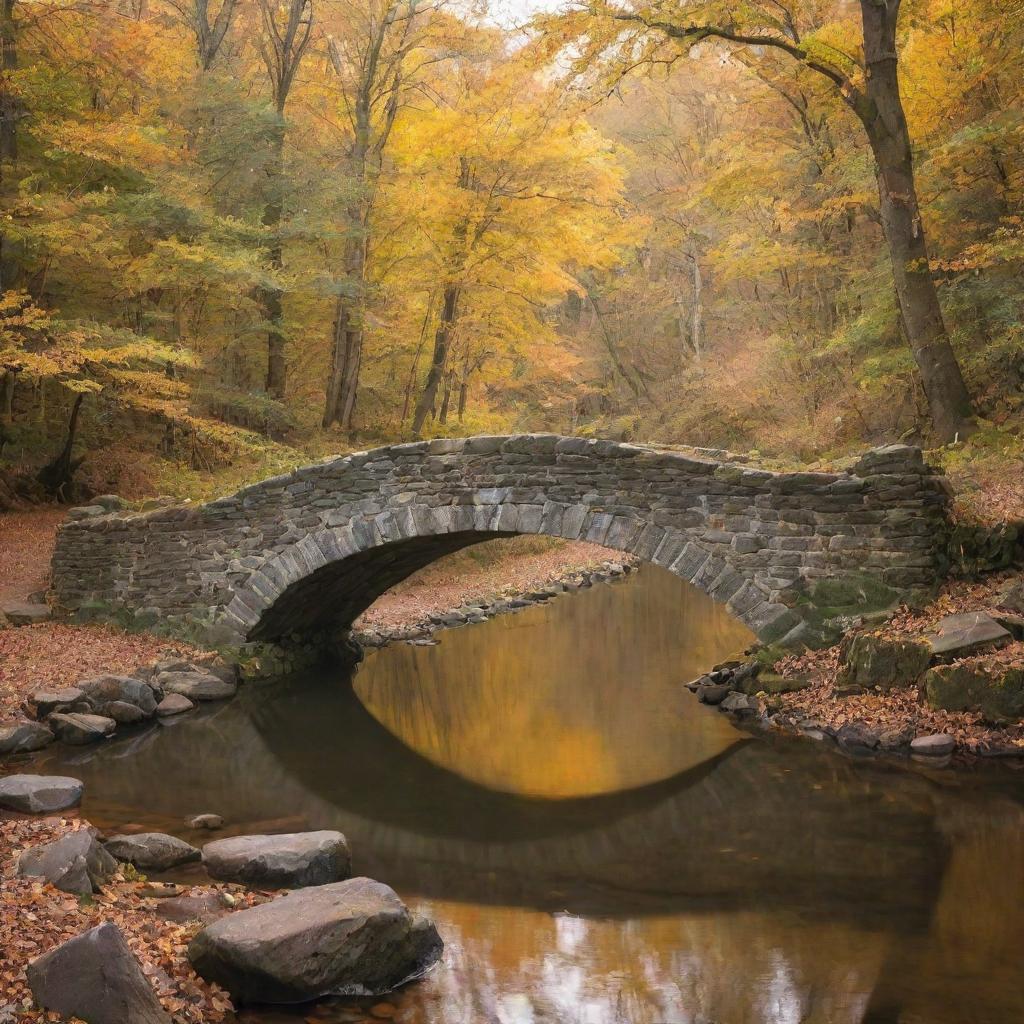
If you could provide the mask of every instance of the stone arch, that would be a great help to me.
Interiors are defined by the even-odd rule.
[[[882,607],[934,585],[946,566],[948,484],[926,465],[919,449],[896,445],[875,449],[838,472],[772,472],[715,450],[675,450],[592,439],[531,434],[437,439],[356,452],[300,468],[199,506],[183,504],[150,512],[111,513],[99,506],[75,510],[58,534],[52,576],[55,603],[70,612],[87,609],[92,617],[131,615],[185,636],[203,634],[226,646],[287,635],[331,618],[349,621],[398,579],[447,552],[497,535],[540,534],[602,544],[666,568],[723,604],[765,642],[820,643],[836,618]]]
[[[294,544],[266,559],[235,592],[224,613],[229,626],[246,640],[276,641],[294,634],[325,632],[349,625],[387,590],[440,557],[466,547],[500,537],[537,535],[590,541],[661,567],[690,583],[720,603],[763,640],[776,640],[800,623],[798,618],[787,606],[767,600],[762,590],[682,529],[654,524],[639,516],[615,516],[580,504],[487,502],[487,494],[477,494],[472,503],[434,507],[413,503],[341,526],[312,529]]]

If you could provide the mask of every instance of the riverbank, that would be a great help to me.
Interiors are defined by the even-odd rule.
[[[831,648],[772,658],[768,652],[746,667],[724,669],[703,696],[706,702],[721,705],[730,691],[739,695],[724,707],[749,724],[785,732],[795,732],[857,756],[921,757],[932,763],[972,764],[990,758],[1024,759],[1024,575],[1017,571],[993,574],[978,582],[948,581],[934,601],[920,609],[899,608],[875,628],[854,628]],[[930,754],[916,752],[913,741],[933,738],[920,746],[940,753]]]

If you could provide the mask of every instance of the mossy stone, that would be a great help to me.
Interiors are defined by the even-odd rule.
[[[918,641],[894,639],[868,634],[856,635],[846,648],[837,685],[844,692],[855,692],[857,688],[868,689],[878,688],[884,691],[911,686],[927,670],[931,657],[928,645]]]
[[[993,670],[978,666],[961,663],[934,667],[926,675],[924,681],[927,700],[930,706],[937,709],[953,711],[980,711],[988,722],[1001,723],[1019,720],[1024,716],[1024,669]]]

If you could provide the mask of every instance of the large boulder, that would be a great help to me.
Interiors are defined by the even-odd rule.
[[[929,646],[923,642],[888,638],[871,634],[857,634],[845,649],[837,686],[840,691],[851,692],[876,688],[885,691],[912,685],[927,670],[931,657]]]
[[[80,802],[84,788],[82,781],[70,777],[20,774],[0,778],[0,808],[26,813],[50,813],[75,806]]]
[[[952,711],[979,711],[988,722],[1001,723],[1016,721],[1024,717],[1024,670],[1016,668],[987,667],[966,663],[935,666],[924,676],[925,694],[930,707]]]
[[[75,1018],[95,1024],[171,1024],[171,1018],[163,1009],[153,989],[119,929],[112,922],[104,922],[42,955],[28,965],[26,972],[29,985],[37,1005],[67,1018]]]
[[[29,752],[41,749],[54,741],[54,737],[49,728],[37,722],[26,721],[0,723],[0,756],[15,753]]]
[[[166,694],[179,694],[193,701],[208,701],[226,699],[234,696],[237,690],[236,683],[223,680],[210,672],[202,671],[167,671],[157,675],[154,680]]]
[[[235,998],[243,1002],[299,1003],[328,994],[375,995],[390,991],[424,973],[439,959],[444,947],[432,922],[414,916],[389,887],[365,877],[301,890],[253,908],[234,913],[206,927],[191,943],[187,954],[199,975],[225,988]]]
[[[69,713],[52,713],[48,720],[51,728],[60,740],[72,745],[82,745],[103,740],[115,731],[117,723],[112,719],[104,716],[82,713]]]
[[[178,838],[167,834],[153,832],[130,835],[115,835],[104,842],[105,850],[119,861],[127,862],[142,870],[166,870],[179,865],[200,860],[201,856],[200,850]]]
[[[241,883],[256,888],[297,888],[322,885],[349,878],[351,868],[350,852],[344,834],[334,831],[314,831],[290,834],[243,836],[218,840],[204,845],[202,853],[203,861],[209,874],[217,880]]]
[[[1005,646],[1013,640],[1009,631],[985,612],[978,611],[947,616],[937,623],[934,633],[927,638],[933,656],[944,661],[949,661]]]
[[[147,717],[153,715],[156,709],[157,703],[153,688],[148,682],[133,677],[109,674],[81,681],[77,685],[84,693],[92,706],[99,711],[108,703],[123,703],[135,706]]]
[[[60,890],[81,895],[89,895],[106,884],[117,870],[117,863],[96,839],[96,829],[84,828],[67,834],[52,842],[28,849],[19,857],[17,871],[21,877],[41,877]]]

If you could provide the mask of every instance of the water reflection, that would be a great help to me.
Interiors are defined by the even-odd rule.
[[[718,661],[741,652],[753,639],[750,631],[702,593],[658,569],[646,568],[627,584],[603,585],[557,602],[557,611],[536,607],[490,621],[486,625],[442,634],[437,649],[404,645],[370,656],[355,676],[354,688],[367,709],[407,746],[437,764],[490,788],[526,795],[555,798],[615,792],[660,780],[717,755],[737,740],[737,733],[719,716],[702,719],[681,715],[681,683]]]
[[[380,878],[436,920],[447,944],[444,967],[392,999],[399,1024],[712,1024],[998,1024],[1024,1019],[1018,952],[1024,947],[1024,789],[1016,776],[919,775],[841,759],[795,741],[749,741],[679,688],[679,683],[744,640],[697,599],[677,615],[683,584],[650,573],[506,619],[447,633],[438,648],[385,650],[366,662],[353,682],[369,711],[343,679],[311,678],[244,689],[240,699],[91,750],[51,748],[41,758],[45,770],[61,770],[86,780],[85,814],[101,826],[164,829],[201,843],[207,837],[180,826],[186,813],[222,812],[234,832],[337,827],[350,837],[358,871]],[[295,1012],[245,1011],[252,1022],[369,1020],[367,1007],[335,1002]]]

